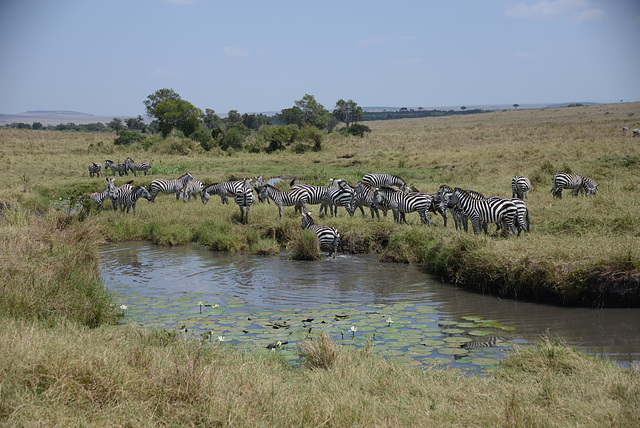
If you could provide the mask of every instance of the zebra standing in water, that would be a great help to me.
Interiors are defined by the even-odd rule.
[[[264,184],[258,198],[262,199],[260,200],[271,199],[277,205],[279,212],[280,219],[283,220],[282,209],[283,206],[296,206],[300,204],[306,212],[306,202],[308,198],[308,194],[304,188],[297,188],[287,191],[281,191],[269,184]]]
[[[370,185],[375,188],[397,186],[402,192],[406,191],[406,185],[405,181],[401,178],[397,176],[388,174],[375,174],[371,173],[365,175],[362,180],[364,182]]]
[[[320,246],[322,248],[329,252],[329,256],[335,259],[340,242],[340,235],[336,228],[328,226],[322,226],[314,223],[310,212],[306,213],[302,212],[302,219],[301,228],[310,230],[314,232],[319,240]]]
[[[135,212],[137,201],[140,197],[144,197],[148,200],[151,200],[151,195],[148,191],[145,186],[138,186],[119,193],[117,197],[117,201],[120,206],[122,212],[124,212],[126,207],[126,212],[129,213],[130,208],[133,208],[133,213],[135,216]]]
[[[562,191],[566,188],[573,189],[572,195],[576,197],[583,186],[583,176],[577,174],[560,172],[555,174],[552,179],[552,187],[551,192],[553,196],[562,199]]]
[[[143,171],[145,176],[146,176],[148,172],[151,167],[150,163],[145,161],[137,163],[133,161],[130,157],[127,157],[124,162],[127,168],[133,172],[135,177],[136,175],[137,177],[136,171]]]
[[[511,185],[512,187],[512,198],[518,198],[522,200],[528,199],[528,194],[531,188],[531,182],[527,177],[515,175],[512,179]]]
[[[174,193],[176,196],[176,200],[178,200],[180,196],[180,193],[185,186],[189,182],[195,178],[188,172],[178,178],[173,180],[157,179],[153,180],[150,185],[151,193],[151,197],[150,201],[153,202],[159,192],[167,193]]]
[[[101,164],[96,162],[94,162],[89,165],[88,171],[89,169],[89,175],[92,179],[95,175],[99,178],[101,174],[103,169]]]
[[[204,188],[203,183],[198,180],[190,180],[182,191],[184,203],[190,201],[192,195],[197,201],[198,194],[202,196],[202,192]]]
[[[429,207],[432,203],[431,196],[425,193],[418,192],[408,193],[388,187],[381,187],[374,192],[374,202],[377,207],[383,206],[387,206],[393,211],[394,219],[396,223],[406,222],[405,214],[416,211],[419,215],[423,224],[431,225],[431,217],[428,211]]]
[[[486,199],[478,200],[462,189],[456,188],[449,198],[448,207],[451,208],[457,205],[463,214],[472,221],[473,228],[475,235],[479,233],[482,227],[487,234],[486,223],[492,222],[497,224],[502,223],[503,233],[508,237],[510,231],[515,235],[516,229],[514,223],[517,213],[517,207],[509,200],[488,200]]]
[[[232,193],[236,203],[240,208],[241,214],[240,219],[241,223],[248,223],[248,216],[250,207],[255,200],[251,183],[253,179],[244,179],[241,187],[236,190]],[[246,218],[245,215],[245,207],[246,209]]]
[[[106,160],[105,163],[105,168],[109,168],[111,169],[114,176],[115,176],[117,170],[119,176],[127,175],[128,177],[128,170],[127,165],[121,162],[120,163],[116,163],[110,160]]]

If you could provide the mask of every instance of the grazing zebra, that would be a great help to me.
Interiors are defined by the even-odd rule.
[[[573,189],[572,195],[577,196],[579,191],[583,186],[583,176],[577,174],[560,172],[555,174],[552,179],[552,187],[551,192],[553,196],[562,199],[562,193],[563,189],[568,188]]]
[[[168,193],[166,194],[173,193],[176,195],[176,200],[178,200],[180,196],[180,193],[185,186],[189,182],[195,178],[188,172],[178,178],[173,180],[158,179],[154,179],[150,185],[151,193],[151,197],[150,201],[153,202],[159,192]]]
[[[633,137],[640,136],[640,129],[634,129],[633,132]]]
[[[584,176],[582,176],[583,181],[581,190],[580,191],[581,193],[584,192],[586,197],[587,196],[594,195],[596,194],[598,189],[598,185],[595,181],[588,177]]]
[[[137,201],[140,197],[144,197],[148,200],[151,200],[151,195],[145,186],[138,186],[119,193],[117,197],[117,201],[120,206],[122,212],[124,212],[126,207],[126,212],[129,213],[130,208],[133,208],[133,213],[135,216],[135,212]]]
[[[376,206],[387,206],[393,211],[394,219],[396,223],[406,222],[405,214],[416,211],[419,215],[423,224],[431,225],[431,218],[428,209],[432,202],[431,196],[425,193],[418,192],[408,193],[388,187],[381,187],[374,192],[374,202]]]
[[[405,181],[401,178],[397,176],[388,174],[375,174],[371,173],[365,175],[362,180],[364,182],[371,185],[375,188],[395,186],[399,187],[400,190],[404,192],[406,189],[406,185]]]
[[[475,234],[479,233],[482,227],[487,234],[486,223],[492,222],[497,224],[502,223],[503,232],[508,237],[510,232],[516,233],[514,222],[517,215],[517,207],[509,200],[486,200],[488,199],[477,200],[464,189],[456,188],[449,198],[448,207],[451,208],[457,204],[463,214],[472,221],[473,229]]]
[[[114,176],[115,176],[116,170],[119,174],[119,176],[128,175],[128,170],[127,166],[123,163],[116,163],[110,160],[106,160],[105,163],[105,168],[109,168],[111,169]]]
[[[325,199],[321,205],[320,212],[324,210],[325,216],[328,206],[332,216],[337,216],[339,206],[344,206],[349,215],[353,217],[354,211],[351,206],[351,200],[353,196],[353,188],[347,183],[340,179],[338,179],[333,181],[331,185],[328,187]]]
[[[124,162],[128,169],[132,171],[134,174],[134,176],[137,176],[136,171],[143,171],[145,176],[146,176],[150,168],[151,168],[150,163],[145,161],[137,163],[133,161],[130,157],[127,157]]]
[[[368,184],[362,181],[361,181],[354,187],[354,191],[350,202],[352,213],[359,207],[364,218],[365,215],[363,207],[366,206],[370,208],[371,216],[375,220],[374,213],[380,221],[380,217],[378,209],[374,202],[375,188]]]
[[[623,126],[622,128],[622,132],[625,133],[625,132],[630,130],[630,127],[626,126]]]
[[[241,215],[240,219],[241,223],[245,222],[248,223],[248,216],[250,207],[255,200],[251,184],[252,179],[244,179],[241,186],[237,188],[233,189],[232,194],[237,205],[240,207]],[[245,215],[245,207],[246,209],[246,218]]]
[[[203,192],[204,187],[202,182],[198,180],[190,180],[185,186],[181,193],[182,193],[184,202],[187,202],[191,200],[191,196],[197,200],[198,195],[202,195],[202,190]]]
[[[228,204],[228,197],[232,196],[236,193],[243,191],[245,184],[245,179],[241,179],[243,180],[238,180],[218,183],[214,184],[208,186],[201,192],[202,202],[206,204],[209,200],[211,195],[216,194],[220,196],[223,204]]]
[[[101,164],[96,162],[94,162],[89,165],[88,171],[89,169],[89,175],[92,179],[95,175],[99,178],[101,174],[103,169]]]
[[[272,199],[278,208],[280,219],[283,220],[282,209],[283,206],[294,206],[301,204],[304,210],[306,210],[306,200],[308,199],[308,195],[305,189],[301,188],[297,188],[287,191],[281,191],[269,184],[264,184],[258,198],[262,200],[267,199]]]
[[[118,200],[121,194],[127,192],[133,188],[130,183],[126,183],[118,187],[115,187],[115,179],[107,179],[109,191],[108,196],[111,197],[114,211],[118,209]]]
[[[301,228],[310,230],[315,232],[320,244],[320,247],[329,252],[329,257],[334,258],[336,257],[337,251],[340,244],[340,235],[336,228],[328,226],[322,226],[314,223],[310,212],[306,213],[302,212],[302,219]]]
[[[528,194],[531,188],[531,182],[527,177],[515,175],[512,179],[511,185],[512,187],[512,198],[518,198],[522,200],[528,199]]]

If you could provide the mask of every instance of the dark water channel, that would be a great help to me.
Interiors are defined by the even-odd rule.
[[[571,308],[523,302],[482,295],[445,284],[422,272],[419,265],[380,263],[376,256],[340,255],[336,259],[313,262],[289,260],[286,254],[271,256],[217,253],[196,246],[160,247],[147,243],[129,242],[105,246],[101,252],[101,268],[104,281],[116,293],[118,305],[126,305],[124,320],[144,327],[180,329],[181,334],[207,335],[210,341],[245,349],[269,349],[279,342],[288,344],[272,350],[289,350],[311,330],[324,332],[347,345],[363,346],[368,338],[383,356],[401,358],[415,365],[443,364],[465,370],[492,367],[512,348],[534,342],[546,333],[586,352],[603,356],[624,365],[640,362],[640,309],[605,309]]]

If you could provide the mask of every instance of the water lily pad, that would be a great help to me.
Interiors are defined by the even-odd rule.
[[[454,321],[448,321],[442,320],[444,321],[439,321],[438,324],[440,326],[453,326],[458,324],[458,322]]]
[[[446,355],[466,355],[468,354],[468,350],[460,348],[440,348],[436,350],[438,353]]]
[[[462,316],[461,319],[469,321],[477,321],[484,320],[484,317],[478,316]]]
[[[465,330],[456,328],[446,328],[448,329],[443,329],[442,332],[446,334],[460,334],[465,333]]]
[[[474,336],[484,336],[493,334],[493,332],[485,330],[471,330],[473,331],[469,331],[468,334]]]

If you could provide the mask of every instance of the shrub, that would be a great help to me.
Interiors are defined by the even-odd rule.
[[[368,126],[356,123],[354,123],[349,127],[348,132],[350,134],[355,136],[364,137],[364,133],[366,132],[370,133],[372,131],[371,130]]]
[[[141,142],[146,138],[141,134],[137,132],[124,130],[119,133],[117,138],[113,141],[115,145],[129,145]]]
[[[337,358],[338,345],[327,336],[326,334],[322,333],[314,339],[307,339],[302,342],[300,346],[300,354],[306,368],[317,368],[328,369],[333,366]]]
[[[224,135],[221,140],[220,145],[223,150],[226,150],[230,148],[237,150],[241,150],[245,140],[245,136],[242,131],[235,127],[231,127]]]
[[[211,132],[204,128],[199,128],[191,134],[189,138],[194,141],[199,142],[201,146],[205,151],[209,151],[213,148],[214,144],[213,138]]]

